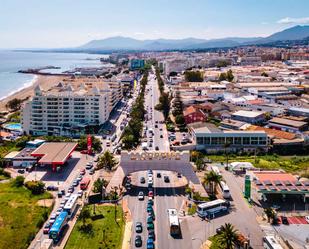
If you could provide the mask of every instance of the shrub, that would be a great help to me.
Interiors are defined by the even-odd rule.
[[[24,180],[26,179],[22,176],[17,176],[13,181],[13,185],[16,187],[22,187],[24,184]]]
[[[28,188],[31,192],[32,194],[37,195],[44,193],[45,189],[45,184],[43,182],[39,181],[29,181],[25,183],[26,188]]]

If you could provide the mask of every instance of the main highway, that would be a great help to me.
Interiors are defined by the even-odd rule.
[[[186,180],[184,177],[177,177],[176,172],[163,171],[153,171],[154,186],[154,210],[156,218],[154,224],[156,237],[155,244],[155,248],[166,249],[174,248],[183,249],[192,248],[191,236],[188,230],[185,217],[179,215],[182,234],[179,239],[174,239],[170,234],[167,210],[170,208],[176,208],[179,214],[182,214],[181,207],[185,204],[184,187]],[[156,150],[163,151],[169,151],[169,146],[168,133],[165,127],[163,114],[155,109],[155,105],[159,103],[160,94],[157,81],[155,77],[154,73],[150,73],[148,79],[145,96],[145,107],[148,117],[144,125],[148,130],[152,128],[154,132],[154,136],[149,136],[148,131],[145,140],[147,144],[152,143],[152,147],[149,148],[150,152]],[[134,240],[137,234],[135,231],[135,226],[136,222],[142,222],[143,226],[143,233],[141,234],[143,242],[143,248],[146,248],[146,245],[148,236],[146,218],[147,220],[147,199],[148,201],[147,175],[147,171],[141,171],[132,174],[132,187],[127,198],[133,222],[131,244],[131,248],[135,248]],[[141,201],[138,200],[137,196],[140,191],[143,191],[145,195],[145,200]],[[168,183],[164,182],[164,176],[168,176],[171,181]],[[141,177],[146,178],[146,183],[142,184],[140,182]],[[162,176],[159,179],[156,174],[160,172]],[[150,142],[152,137],[152,142]]]

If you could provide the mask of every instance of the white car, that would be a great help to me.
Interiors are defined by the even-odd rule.
[[[309,216],[305,216],[305,220],[306,220],[308,224],[309,222]]]
[[[139,192],[138,196],[138,200],[144,200],[144,193],[143,192]]]
[[[65,196],[64,200],[67,200],[65,201],[69,200],[69,199],[71,195],[71,193],[67,193]]]
[[[83,191],[81,189],[80,192],[79,190],[77,194],[79,198],[81,198],[83,194]]]
[[[60,215],[60,214],[63,210],[61,207],[57,209],[56,214],[57,216]]]
[[[148,184],[153,184],[153,179],[151,178],[152,179],[148,179]]]

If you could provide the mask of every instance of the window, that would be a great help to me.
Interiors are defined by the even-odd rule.
[[[226,143],[229,144],[233,144],[233,137],[227,137],[226,139]]]
[[[241,144],[242,142],[242,138],[240,137],[234,137],[234,144]]]
[[[218,137],[212,137],[211,139],[211,143],[215,145],[219,143]]]
[[[219,137],[218,140],[218,144],[223,144],[221,145],[225,144],[225,137]]]
[[[257,145],[258,143],[258,137],[251,137],[251,144],[253,145]]]
[[[197,137],[197,144],[203,144],[203,137]]]
[[[210,137],[204,137],[204,144],[205,144],[209,145],[210,143]]]
[[[243,144],[245,145],[249,145],[250,143],[250,137],[244,137],[243,140]]]

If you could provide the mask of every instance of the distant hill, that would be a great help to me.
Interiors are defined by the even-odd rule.
[[[295,26],[273,34],[267,37],[231,37],[219,39],[199,39],[195,38],[175,39],[158,39],[140,40],[132,38],[119,36],[98,40],[93,40],[79,47],[67,49],[57,49],[57,51],[66,52],[102,52],[125,51],[152,51],[175,50],[199,50],[217,48],[225,48],[250,45],[256,45],[271,44],[274,46],[278,43],[284,44],[285,41],[301,40],[309,36],[309,25],[305,26]]]

